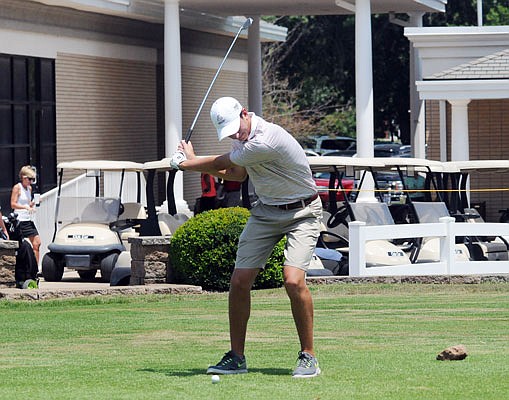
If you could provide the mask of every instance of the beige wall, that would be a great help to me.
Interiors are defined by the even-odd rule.
[[[157,131],[156,118],[156,65],[144,62],[59,53],[55,61],[57,117],[57,158],[58,162],[80,159],[96,159],[125,160],[141,162],[157,159],[156,146]]]
[[[474,100],[468,105],[469,125],[469,145],[470,159],[508,159],[509,153],[509,142],[507,134],[509,130],[509,99],[498,99],[494,100]],[[472,175],[471,182],[471,202],[486,202],[487,220],[491,222],[498,221],[499,215],[498,210],[509,207],[509,172],[504,173],[496,172],[488,172],[481,174]],[[427,158],[436,160],[440,159],[439,136],[439,110],[438,101],[426,101],[426,130]],[[450,106],[447,105],[447,139],[448,159],[450,159]],[[483,190],[476,193],[476,189]]]

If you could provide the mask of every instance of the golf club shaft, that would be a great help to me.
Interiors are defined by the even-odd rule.
[[[248,17],[237,33],[232,42],[224,57],[217,70],[211,82],[201,103],[194,118],[190,127],[189,128],[185,137],[185,141],[189,142],[195,126],[203,107],[214,84],[221,70],[233,47],[241,32],[246,29],[253,23],[253,19]]]

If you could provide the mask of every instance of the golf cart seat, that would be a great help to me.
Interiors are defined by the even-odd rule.
[[[417,202],[413,201],[412,204],[419,223],[435,223],[439,222],[439,219],[443,217],[449,217],[450,215],[449,211],[446,206],[444,202]]]
[[[176,213],[178,214],[173,215],[166,213],[161,213],[157,215],[158,219],[158,222],[162,237],[163,236],[169,236],[173,235],[178,228],[185,222],[189,219],[185,214]]]
[[[82,222],[90,222],[109,223],[117,220],[120,208],[120,198],[115,198],[100,197],[96,198],[87,198],[77,199],[77,201],[88,202],[90,203],[83,209],[80,220]]]
[[[386,203],[378,202],[368,202],[364,203],[349,203],[350,211],[354,221],[362,221],[368,226],[391,225],[396,225],[392,215],[388,206]],[[403,239],[389,240],[389,242],[393,244],[406,253],[410,253],[410,260],[413,260],[418,250],[419,242],[411,238]]]
[[[350,203],[349,205],[353,216],[355,221],[361,221],[365,222],[367,226],[386,225],[394,225],[395,223],[388,206],[386,203],[381,203],[378,202],[374,203]]]
[[[412,207],[414,211],[416,219],[418,223],[438,223],[442,217],[450,217],[449,210],[444,202],[420,202],[412,201]],[[439,238],[430,237],[423,239],[423,243],[418,255],[419,257],[419,261],[438,261],[440,258],[439,250],[440,246]],[[457,237],[455,254],[458,261],[468,261],[470,258],[470,248],[461,239],[460,241]]]
[[[346,202],[327,220],[327,232],[321,232],[318,246],[327,249],[332,249],[339,250],[345,257],[346,264],[349,251],[349,245],[348,238],[342,238],[346,243],[343,247],[331,246],[330,243],[335,238],[340,238],[340,235],[334,233],[329,230],[340,227],[347,226],[349,221],[360,221],[364,222],[368,225],[395,225],[386,203],[354,203]],[[366,260],[366,264],[370,267],[393,265],[403,265],[410,264],[410,259],[405,253],[412,250],[412,245],[398,246],[388,240],[381,239],[379,240],[371,240],[365,243]],[[328,235],[332,236],[332,239],[326,240]],[[348,274],[345,268],[342,274]]]
[[[120,214],[119,219],[126,220],[138,220],[147,218],[147,213],[144,206],[142,204],[134,202],[123,203],[123,212]]]
[[[117,220],[110,224],[110,228],[119,232],[122,240],[128,249],[128,238],[133,237],[138,237],[140,224],[143,220],[147,219],[147,214],[145,208],[142,204],[134,202],[129,202],[125,203],[122,203],[120,208],[121,212]]]
[[[474,258],[474,259],[487,260],[491,261],[496,260],[508,260],[508,244],[502,237],[488,236],[480,236],[482,237],[469,238],[470,246],[470,250]],[[464,221],[470,223],[484,223],[484,221],[476,209],[472,208],[464,208]]]

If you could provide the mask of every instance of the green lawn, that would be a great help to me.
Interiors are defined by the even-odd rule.
[[[207,366],[217,361],[228,348],[227,297],[225,293],[196,295],[96,298],[42,302],[0,302],[0,399],[364,399],[509,399],[509,284],[447,285],[337,285],[312,286],[315,303],[315,323],[316,348],[323,372],[319,378],[297,380],[290,377],[299,348],[288,301],[283,289],[254,292],[252,313],[248,335],[247,358],[250,374],[222,378],[215,386],[204,373]],[[434,359],[444,347],[464,343],[470,354],[464,361],[442,362]]]

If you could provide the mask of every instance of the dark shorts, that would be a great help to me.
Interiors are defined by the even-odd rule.
[[[29,238],[30,237],[39,235],[39,234],[35,225],[33,221],[22,221],[19,223],[19,227],[21,235],[25,238]]]

